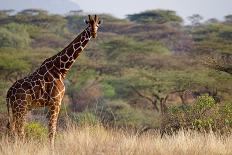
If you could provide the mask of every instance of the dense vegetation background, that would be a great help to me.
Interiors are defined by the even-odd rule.
[[[222,126],[226,128],[232,126],[232,108],[231,104],[232,78],[231,56],[232,52],[232,15],[225,16],[225,20],[210,19],[201,23],[202,17],[198,14],[189,17],[190,25],[184,25],[182,18],[173,11],[165,10],[152,10],[134,14],[128,15],[126,19],[119,19],[107,14],[99,15],[104,21],[99,31],[98,38],[92,40],[71,69],[65,82],[66,86],[66,93],[63,101],[59,127],[64,129],[67,118],[81,125],[87,123],[93,124],[102,123],[107,126],[142,129],[157,128],[163,125],[167,127],[171,126],[176,128],[181,126],[199,128],[203,126],[206,128],[215,129]],[[50,14],[44,10],[27,9],[16,13],[11,10],[0,10],[0,103],[1,121],[4,125],[6,118],[6,109],[5,96],[8,89],[16,79],[22,78],[35,70],[47,58],[62,50],[86,26],[83,21],[86,16],[84,12],[73,11],[64,16]],[[41,117],[47,114],[46,108],[31,111],[29,120],[39,120],[44,123],[47,118]],[[27,128],[38,128],[32,122]]]

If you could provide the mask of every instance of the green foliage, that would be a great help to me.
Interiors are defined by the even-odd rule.
[[[24,27],[25,26],[23,26],[19,24],[12,23],[0,28],[0,47],[6,47],[23,48],[28,47],[31,41],[29,35]]]
[[[209,95],[204,95],[199,97],[198,96],[197,102],[195,104],[195,110],[199,111],[203,111],[213,107],[215,104],[215,100],[211,97],[207,96]]]
[[[225,18],[226,22],[231,23],[232,23],[232,15],[230,14],[231,15],[226,15]]]
[[[25,129],[25,133],[27,138],[32,139],[36,139],[40,140],[46,138],[48,133],[47,127],[46,129],[41,123],[35,122],[31,122],[27,124],[26,123]]]
[[[160,43],[156,41],[145,41],[143,42],[137,41],[134,39],[126,37],[117,37],[116,38],[112,38],[112,39],[107,41],[103,44],[101,45],[105,50],[106,54],[108,58],[109,59],[120,60],[118,61],[123,60],[124,57],[131,57],[132,55],[139,54],[146,54],[146,55],[151,53],[162,54],[168,54],[170,51],[165,46]]]
[[[221,39],[232,41],[232,26],[223,26],[222,30],[221,28],[219,32],[219,37],[223,38]]]
[[[194,28],[196,29],[191,30],[192,32],[193,38],[197,43],[196,45],[198,52],[203,53],[207,53],[207,54],[213,51],[219,53],[231,53],[232,48],[231,43],[232,43],[231,34],[232,30],[232,26],[228,24],[217,23],[213,23],[211,24],[207,24]]]
[[[129,15],[127,19],[119,19],[107,14],[100,14],[100,18],[104,21],[100,28],[100,32],[97,39],[90,42],[85,50],[74,64],[65,81],[66,89],[65,102],[68,106],[68,111],[83,111],[85,113],[75,114],[74,120],[80,124],[94,124],[103,120],[107,124],[123,127],[139,128],[142,126],[156,127],[159,119],[159,114],[151,109],[151,105],[147,104],[142,98],[131,89],[131,85],[146,96],[152,97],[155,93],[163,98],[172,91],[185,90],[196,92],[206,87],[217,89],[219,97],[221,101],[220,105],[216,104],[209,96],[203,96],[198,99],[195,105],[182,105],[171,108],[168,119],[172,127],[174,126],[194,128],[198,130],[211,128],[215,130],[221,127],[224,129],[231,125],[231,105],[226,103],[231,103],[232,79],[231,75],[206,68],[202,63],[203,54],[210,56],[220,56],[224,60],[225,56],[220,53],[231,53],[232,49],[232,41],[231,36],[232,28],[230,15],[227,16],[225,22],[218,21],[214,20],[210,22],[200,23],[199,18],[194,18],[196,25],[186,26],[182,25],[182,19],[174,11],[162,10],[152,10],[142,12],[137,14]],[[5,95],[12,82],[32,72],[47,58],[62,50],[73,38],[87,26],[83,21],[89,17],[80,13],[66,16],[55,15],[49,14],[46,10],[28,9],[15,14],[12,14],[11,10],[0,11],[0,94],[0,111],[5,113]],[[225,68],[230,69],[230,64]],[[85,111],[88,107],[89,111]]]
[[[68,28],[73,32],[80,32],[82,28],[83,29],[85,26],[84,18],[85,19],[86,17],[85,16],[75,15],[70,15],[66,17],[66,18],[68,22]]]
[[[7,88],[9,85],[10,84],[2,80],[1,82],[0,80],[0,113],[4,113],[6,110],[6,99],[5,99]]]
[[[80,89],[82,88],[88,84],[88,82],[94,80],[98,76],[96,72],[97,71],[91,70],[89,68],[89,70],[82,72],[78,72],[78,73],[74,70],[70,72],[68,79],[74,83],[72,85],[68,85],[70,86],[68,90],[68,93],[70,90],[70,93],[75,90],[78,91],[82,90]]]
[[[109,125],[116,127],[125,127],[137,129],[141,128],[148,127],[152,128],[157,126],[157,120],[156,120],[151,116],[155,116],[153,114],[153,112],[148,112],[141,109],[137,109],[132,107],[128,104],[121,100],[115,100],[111,102],[108,102],[99,109],[99,114],[103,122]]]
[[[127,16],[129,20],[134,21],[141,23],[148,23],[152,22],[157,23],[163,23],[170,22],[181,23],[183,21],[181,17],[177,16],[175,11],[165,10],[149,10],[151,11],[147,11],[136,14],[129,15]]]
[[[22,55],[20,56],[21,53],[17,54],[13,52],[5,53],[1,53],[0,58],[1,59],[0,64],[0,69],[2,73],[3,74],[0,74],[6,78],[10,78],[9,76],[13,77],[14,76],[20,76],[24,74],[29,71],[30,71],[31,66],[29,65],[31,64],[24,60],[23,61]],[[6,50],[8,50],[7,48]]]
[[[115,90],[113,86],[107,83],[103,83],[101,86],[103,93],[105,97],[110,98],[114,97],[116,94]]]
[[[164,116],[163,121],[163,129],[165,132],[169,132],[181,129],[191,129],[205,132],[212,131],[216,132],[225,133],[231,132],[232,126],[231,120],[232,116],[232,108],[231,104],[220,105],[216,104],[214,99],[208,95],[204,95],[199,97],[198,98],[195,104],[186,108],[177,107],[173,107],[169,110],[168,114]]]

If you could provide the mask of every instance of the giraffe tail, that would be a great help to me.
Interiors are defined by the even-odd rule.
[[[11,119],[10,112],[10,105],[9,98],[6,99],[7,105],[7,109],[8,119],[7,128],[10,129],[10,123]]]

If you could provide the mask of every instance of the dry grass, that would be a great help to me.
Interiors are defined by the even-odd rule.
[[[208,155],[206,154],[213,155],[232,154],[232,136],[227,137],[223,137],[217,136],[211,133],[206,135],[200,134],[193,132],[188,132],[180,131],[177,135],[171,136],[167,136],[161,139],[159,134],[153,134],[149,133],[141,135],[127,133],[122,131],[110,130],[105,129],[102,127],[83,127],[81,128],[70,128],[69,131],[64,132],[59,135],[56,140],[56,149],[55,154],[60,155],[69,155],[90,154],[99,155],[103,154],[112,155],[124,154],[129,155],[152,155],[180,155],[184,154],[193,155],[199,155],[197,154]],[[0,142],[0,147],[1,151],[0,154],[13,155],[42,155],[51,154],[48,143],[46,142],[30,141],[26,143],[22,143],[18,141],[14,143],[9,143],[5,137]]]

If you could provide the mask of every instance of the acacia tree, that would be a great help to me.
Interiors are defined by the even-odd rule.
[[[232,14],[225,16],[225,19],[226,23],[232,23]]]
[[[193,26],[199,26],[201,21],[203,20],[203,17],[201,15],[197,14],[193,14],[193,15],[188,17],[188,19],[191,23]]]
[[[158,112],[164,113],[167,109],[167,103],[166,105],[167,100],[171,94],[176,94],[181,100],[181,104],[185,104],[185,100],[184,95],[185,91],[191,89],[193,86],[195,81],[187,76],[184,72],[180,73],[182,72],[168,71],[170,72],[162,73],[160,72],[152,74],[144,72],[136,78],[139,78],[136,80],[133,79],[133,81],[137,81],[132,85],[130,85],[131,90],[139,97],[143,98],[144,99],[153,105],[154,109]],[[143,79],[144,80],[139,80],[139,79]]]
[[[150,23],[150,22],[162,24],[163,23],[167,23],[169,22],[180,23],[178,24],[182,23],[183,19],[179,16],[175,14],[177,13],[175,11],[167,10],[163,10],[159,9],[157,10],[151,10],[142,12],[137,14],[127,15],[127,18],[132,21],[134,21],[140,23]]]

